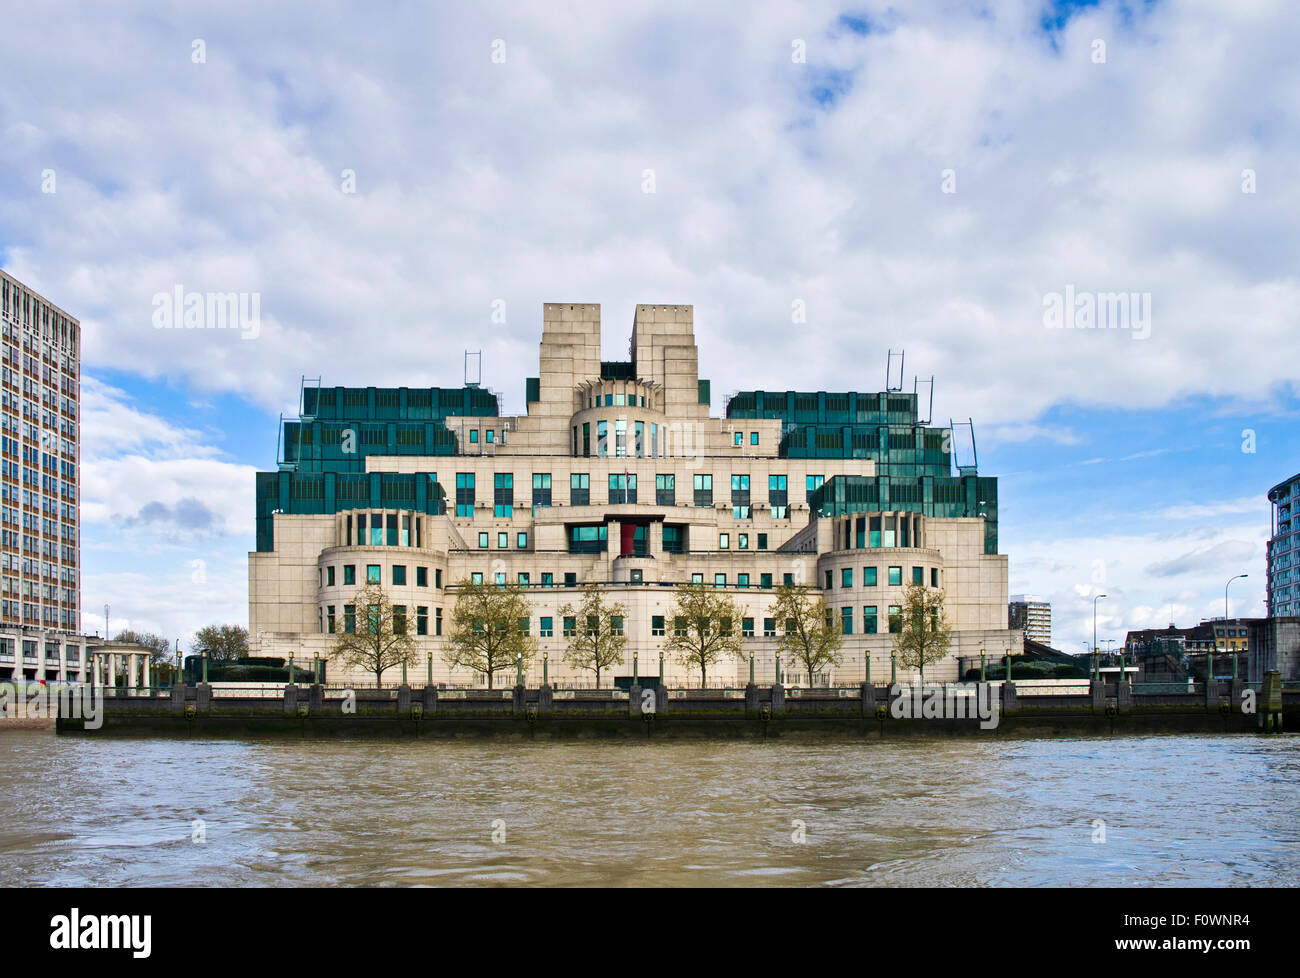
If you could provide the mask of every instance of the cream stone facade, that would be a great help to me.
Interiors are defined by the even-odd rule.
[[[539,377],[529,381],[526,415],[502,418],[480,391],[325,389],[304,400],[303,418],[287,427],[280,472],[258,474],[259,550],[249,555],[250,635],[255,654],[294,657],[299,664],[327,655],[354,592],[377,579],[406,613],[422,655],[410,681],[482,686],[485,677],[445,666],[440,653],[460,581],[526,583],[540,652],[527,668],[527,683],[584,684],[591,678],[566,666],[562,605],[576,601],[578,586],[595,580],[627,608],[628,660],[615,675],[663,675],[668,685],[697,685],[699,675],[659,656],[677,584],[699,581],[727,589],[742,609],[746,656],[713,671],[709,684],[737,686],[749,681],[751,651],[758,682],[776,677],[777,624],[770,619],[775,587],[790,581],[816,587],[846,631],[843,664],[828,675],[807,677],[791,662],[780,663],[786,684],[857,682],[891,676],[889,617],[913,579],[942,591],[954,633],[952,655],[926,676],[955,679],[957,657],[1020,651],[1022,632],[1007,629],[1007,558],[991,550],[985,517],[938,515],[936,484],[975,488],[974,478],[882,473],[903,463],[863,457],[797,457],[796,425],[781,417],[713,417],[698,369],[692,306],[637,306],[629,363],[602,362],[599,305],[544,304]],[[889,494],[888,479],[914,490],[920,501],[876,509],[830,504],[832,489],[854,480]],[[925,433],[914,412],[910,424],[890,423],[881,451]],[[330,663],[329,682],[366,682]],[[873,407],[887,395],[850,395]],[[363,449],[348,453],[349,437]],[[453,405],[472,403],[472,415]]]

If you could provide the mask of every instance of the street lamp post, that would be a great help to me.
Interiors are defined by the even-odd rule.
[[[1094,596],[1093,634],[1093,640],[1092,644],[1094,653],[1097,652],[1096,622],[1097,618],[1097,601],[1108,596],[1104,593]]]
[[[1225,628],[1227,627],[1227,623],[1229,616],[1228,586],[1236,579],[1249,577],[1247,573],[1242,573],[1230,578],[1225,584]]]

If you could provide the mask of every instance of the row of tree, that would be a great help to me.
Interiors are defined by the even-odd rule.
[[[498,674],[527,666],[537,651],[537,640],[528,625],[533,613],[525,588],[517,585],[461,581],[441,654],[448,667],[469,669],[484,674],[491,689]],[[728,592],[699,583],[675,587],[675,603],[665,619],[662,650],[684,667],[699,671],[702,686],[706,684],[708,671],[730,658],[744,656],[744,637],[740,609]],[[356,592],[351,620],[346,620],[332,647],[330,658],[374,675],[380,685],[387,670],[417,663],[417,647],[403,606],[394,606],[382,586],[371,584]],[[818,593],[804,586],[788,585],[777,588],[770,616],[778,623],[777,650],[814,676],[842,663],[843,627]],[[625,662],[627,607],[606,599],[605,588],[595,583],[583,586],[579,601],[558,608],[563,638],[568,640],[562,660],[575,668],[593,673],[598,687],[605,672]],[[920,671],[949,654],[951,638],[941,593],[914,584],[908,588],[893,634],[893,646],[903,667]]]

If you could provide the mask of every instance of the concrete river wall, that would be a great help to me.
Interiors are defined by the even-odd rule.
[[[387,689],[345,689],[291,685],[271,690],[218,688],[205,684],[158,690],[111,691],[103,699],[102,721],[97,727],[82,719],[60,718],[59,733],[90,736],[129,733],[219,736],[241,733],[282,733],[295,735],[484,736],[777,737],[808,734],[878,738],[929,734],[973,736],[1239,732],[1280,731],[1300,723],[1300,690],[1283,690],[1278,674],[1270,673],[1262,683],[1209,682],[1192,689],[1135,692],[1132,684],[1095,681],[1062,695],[1018,693],[1014,683],[974,683],[949,687],[879,686],[867,683],[852,687],[811,689],[753,685],[738,689],[661,689],[654,685],[623,690],[577,690],[516,686],[497,690],[399,686]]]

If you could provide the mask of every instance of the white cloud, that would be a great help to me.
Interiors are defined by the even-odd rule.
[[[890,29],[861,36],[837,26],[839,6],[763,3],[746,18],[695,4],[408,9],[379,25],[363,10],[327,3],[302,11],[251,6],[157,18],[137,9],[12,12],[0,41],[0,116],[9,120],[0,158],[23,182],[9,194],[7,220],[29,232],[8,256],[13,270],[85,317],[91,361],[243,393],[271,409],[291,403],[301,373],[340,383],[458,382],[461,349],[484,347],[487,377],[519,409],[521,378],[532,375],[543,300],[603,301],[611,356],[622,356],[634,301],[695,302],[704,369],[721,392],[738,387],[872,388],[886,347],[908,346],[908,364],[938,377],[936,414],[1021,424],[1055,402],[1163,404],[1191,391],[1255,401],[1292,382],[1300,339],[1290,322],[1300,291],[1291,267],[1300,199],[1290,172],[1300,24],[1279,5],[1161,4],[1136,8],[1127,24],[1112,2],[1076,14],[1053,47],[1040,28],[1041,2],[1004,0],[965,12],[943,2],[865,13]],[[150,297],[179,283],[190,289],[261,292],[265,324],[256,342],[226,331],[155,331],[149,324]],[[1117,331],[1047,331],[1041,321],[1042,295],[1065,288],[1151,291],[1155,323],[1146,342]],[[808,303],[799,357],[787,357],[793,299]],[[38,194],[35,176],[47,165],[61,173],[58,195]],[[57,56],[62,71],[38,85],[20,81]],[[507,325],[489,324],[490,302],[507,300]],[[807,40],[808,64],[790,62],[791,39]],[[207,63],[191,64],[189,40],[206,39]],[[1240,193],[1242,169],[1258,172],[1258,194]],[[1106,64],[1089,59],[1095,36],[1109,39]],[[956,170],[957,194],[940,193],[940,171]],[[356,171],[358,194],[340,192],[342,170]],[[506,64],[490,62],[492,39],[506,40]],[[827,108],[811,96],[819,86],[839,93]],[[655,170],[656,194],[641,193],[643,170]]]

